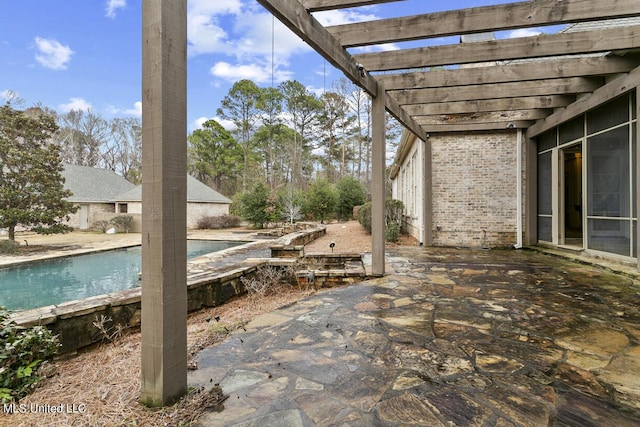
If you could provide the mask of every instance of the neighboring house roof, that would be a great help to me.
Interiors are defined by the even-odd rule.
[[[187,178],[187,202],[200,203],[209,203],[230,204],[232,201],[193,177],[188,175]],[[117,195],[116,198],[118,202],[140,202],[142,199],[142,187],[140,185],[124,193]]]
[[[621,18],[586,22],[582,22],[574,24],[568,26],[559,32],[571,32],[586,31],[619,27],[625,26],[640,25],[640,17],[628,17],[626,18]]]
[[[466,43],[486,41],[496,40],[496,35],[492,32],[488,32],[484,33],[479,33],[460,35],[460,43]]]
[[[72,202],[110,202],[117,195],[135,188],[135,185],[113,171],[86,166],[68,164],[64,164],[64,168],[62,175],[65,179],[64,187],[72,192],[72,196],[67,199]]]

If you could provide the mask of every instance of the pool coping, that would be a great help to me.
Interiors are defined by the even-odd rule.
[[[187,262],[187,271],[188,313],[202,308],[221,305],[232,298],[247,293],[240,278],[254,274],[260,265],[267,264],[285,266],[297,262],[297,258],[276,258],[256,256],[251,255],[262,254],[274,247],[281,248],[292,248],[312,241],[326,233],[326,226],[317,225],[301,231],[297,231],[276,239],[256,241],[198,257]],[[94,324],[102,319],[109,319],[109,326],[114,328],[118,326],[127,329],[139,327],[141,320],[141,305],[142,287],[132,289],[26,310],[12,313],[11,318],[18,326],[27,327],[38,325],[47,326],[54,334],[58,335],[61,343],[59,354],[69,353],[104,340],[104,336]],[[235,254],[244,258],[240,261],[216,268],[219,261]]]

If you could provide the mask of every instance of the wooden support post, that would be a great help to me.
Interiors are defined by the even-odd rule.
[[[382,276],[385,272],[385,201],[386,197],[385,182],[386,158],[385,135],[386,128],[385,99],[386,95],[383,83],[378,83],[377,91],[377,95],[372,101],[372,220],[372,272],[374,276]]]
[[[143,0],[142,143],[143,147],[142,172],[142,239],[141,402],[149,406],[162,406],[172,403],[187,392],[187,363],[186,326],[187,304],[186,271],[186,13],[186,0]]]
[[[635,162],[636,166],[635,199],[636,197],[636,217],[637,219],[640,214],[640,171],[638,171],[638,167],[640,167],[640,148],[638,144],[640,137],[640,85],[637,85],[635,91],[636,103],[635,101],[636,109],[636,124],[635,122],[636,129],[634,133],[636,140],[632,140],[632,144],[635,144],[636,150],[636,158],[632,160]],[[638,226],[638,220],[636,219],[636,227],[637,230],[635,240],[637,263],[637,270],[640,271],[640,226]]]
[[[430,139],[428,138],[423,144],[424,151],[423,184],[423,228],[424,228],[422,240],[424,246],[433,246],[433,208],[432,201],[433,197],[432,178],[432,145]]]
[[[537,179],[537,142],[533,139],[525,138],[525,171],[526,175],[525,192],[525,203],[524,246],[534,245],[538,242],[537,233]]]

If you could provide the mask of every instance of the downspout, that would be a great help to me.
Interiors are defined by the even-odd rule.
[[[514,249],[520,249],[523,247],[522,240],[522,200],[523,196],[522,191],[522,152],[523,130],[520,128],[517,129],[516,163],[517,209],[516,227],[517,231],[516,242],[513,246]]]

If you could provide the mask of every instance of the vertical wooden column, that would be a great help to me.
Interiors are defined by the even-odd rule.
[[[422,240],[424,246],[433,246],[433,208],[432,201],[433,197],[432,178],[432,145],[430,140],[428,137],[423,144],[424,151],[423,184],[423,220],[424,234]]]
[[[141,402],[150,406],[163,406],[171,403],[187,392],[187,365],[186,326],[187,304],[186,271],[186,33],[186,0],[143,0],[142,129],[142,297]]]
[[[525,145],[526,154],[525,167],[526,180],[525,187],[525,204],[524,245],[534,245],[538,242],[537,235],[537,158],[537,145],[535,140],[525,138]]]
[[[636,166],[636,180],[635,184],[636,208],[636,218],[640,217],[640,170],[637,169],[640,167],[640,148],[639,144],[640,136],[640,85],[638,85],[635,90],[636,104],[636,127],[635,132],[636,140],[631,142],[636,144],[636,158],[634,159]],[[635,239],[637,262],[637,270],[640,271],[640,221],[637,220],[637,231]]]
[[[372,101],[372,220],[372,272],[374,276],[382,276],[385,272],[385,201],[386,197],[385,184],[386,179],[385,172],[386,168],[385,125],[386,118],[385,113],[385,92],[383,82],[377,82],[377,95]]]

